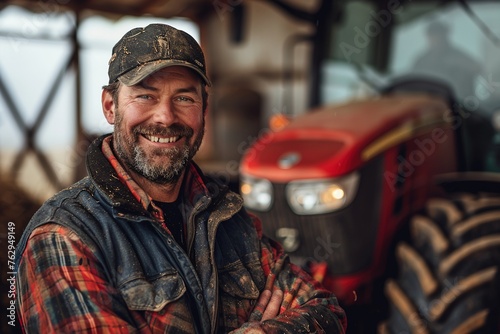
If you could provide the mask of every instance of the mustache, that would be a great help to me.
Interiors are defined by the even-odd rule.
[[[194,133],[193,129],[187,126],[175,123],[167,127],[162,126],[157,124],[149,125],[142,125],[138,126],[133,129],[133,133],[136,138],[140,135],[162,136],[167,137],[180,136],[187,137],[191,137]]]

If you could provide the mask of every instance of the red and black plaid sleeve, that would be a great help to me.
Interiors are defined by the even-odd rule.
[[[337,299],[333,293],[325,289],[316,281],[299,267],[289,262],[280,244],[262,235],[261,224],[257,217],[253,217],[255,226],[260,237],[262,254],[261,261],[265,274],[273,279],[272,289],[279,289],[284,292],[280,313],[276,318],[260,322],[256,321],[247,323],[233,333],[239,334],[252,333],[345,333],[347,326],[347,321],[344,310],[339,305]]]

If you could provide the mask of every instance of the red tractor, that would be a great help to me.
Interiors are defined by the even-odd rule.
[[[246,152],[240,165],[241,177],[240,189],[248,210],[262,218],[264,233],[281,241],[292,260],[306,269],[337,295],[348,314],[351,332],[414,333],[457,333],[494,332],[498,330],[500,243],[500,189],[498,137],[492,120],[496,91],[484,98],[473,95],[463,96],[456,81],[406,72],[403,78],[386,77],[377,84],[373,96],[333,104],[316,92],[316,107],[306,113],[295,117],[283,129],[266,131]],[[391,27],[383,27],[374,38],[381,48],[378,52],[387,56],[390,44],[395,49],[396,24],[407,25],[429,15],[442,16],[462,10],[466,18],[482,23],[478,31],[483,33],[486,25],[472,10],[488,11],[499,6],[486,3],[472,9],[465,3],[449,5],[431,2],[407,2],[407,17],[399,17],[393,13]],[[352,17],[348,10],[354,5],[346,2],[338,5],[336,17]],[[368,71],[360,71],[364,67],[347,62],[359,76],[370,82]],[[393,2],[359,1],[363,4],[377,4],[380,11]],[[334,46],[342,47],[347,41],[332,39]],[[352,49],[344,49],[344,56],[358,56]],[[333,66],[347,66],[334,56]],[[316,88],[325,94],[336,90],[322,87]],[[342,28],[334,20],[332,34]],[[356,16],[358,28],[365,24]],[[399,42],[410,40],[399,34]],[[337,81],[333,88],[342,89]]]

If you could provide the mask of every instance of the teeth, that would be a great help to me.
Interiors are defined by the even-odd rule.
[[[177,136],[165,138],[156,137],[156,136],[145,135],[145,137],[149,140],[153,142],[162,143],[171,143],[176,141],[180,138]]]

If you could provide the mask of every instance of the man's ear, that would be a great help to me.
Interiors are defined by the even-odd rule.
[[[103,89],[101,99],[103,112],[105,117],[109,124],[114,124],[115,122],[115,104],[111,92],[105,89]]]

